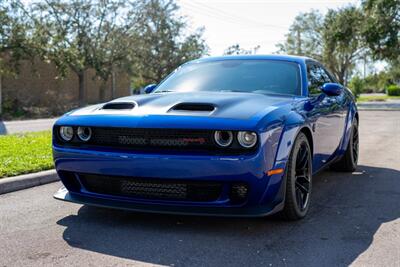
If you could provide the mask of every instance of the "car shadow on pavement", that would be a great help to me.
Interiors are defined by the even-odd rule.
[[[354,174],[331,172],[324,172],[314,177],[313,202],[308,216],[303,221],[287,222],[274,218],[264,218],[248,219],[144,214],[82,206],[77,215],[71,215],[59,220],[58,224],[66,227],[62,237],[72,247],[152,264],[183,266],[261,266],[291,265],[302,266],[349,265],[368,249],[381,225],[400,218],[400,171],[387,168],[360,166]]]

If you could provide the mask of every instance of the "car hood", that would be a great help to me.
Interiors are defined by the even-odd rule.
[[[267,115],[280,108],[289,109],[293,102],[294,98],[290,96],[266,95],[263,94],[235,92],[192,92],[188,93],[154,93],[146,95],[138,95],[121,98],[105,103],[83,108],[69,113],[60,120],[57,124],[74,124],[99,125],[121,127],[172,127],[183,128],[187,127],[194,128],[228,128],[232,129],[237,128],[239,129],[252,128],[262,119]]]
[[[69,115],[81,115],[122,114],[134,116],[159,115],[194,116],[201,116],[221,118],[240,119],[250,119],[259,113],[269,112],[283,105],[289,104],[293,101],[293,97],[271,95],[267,95],[252,93],[202,92],[192,93],[156,93],[145,95],[138,95],[121,98],[102,104],[78,110]],[[130,103],[130,107],[125,105]]]

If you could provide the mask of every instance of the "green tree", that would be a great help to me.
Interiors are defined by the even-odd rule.
[[[283,53],[310,57],[320,61],[328,67],[338,79],[342,83],[346,84],[348,79],[358,60],[365,55],[365,50],[361,35],[361,23],[363,16],[361,11],[352,5],[344,8],[336,10],[329,10],[325,17],[321,15],[318,11],[313,10],[308,13],[303,13],[298,15],[291,26],[284,42],[277,45],[279,49],[278,53]]]
[[[252,50],[248,50],[241,47],[240,46],[239,44],[235,44],[230,46],[226,49],[225,50],[223,54],[226,55],[248,55],[253,53],[253,51]]]
[[[387,60],[391,62],[400,62],[400,1],[396,0],[363,0],[362,5],[365,15],[365,22],[363,22],[363,35],[375,58],[380,59]]]
[[[325,17],[322,37],[323,47],[323,55],[322,60],[325,64],[337,77],[340,83],[346,84],[355,66],[357,61],[364,57],[365,51],[361,33],[363,17],[361,10],[354,6],[350,6],[336,10],[329,10]]]
[[[33,37],[27,37],[32,34],[32,29],[26,19],[22,14],[18,1],[11,1],[7,0],[0,2],[0,115],[2,112],[2,77],[6,75],[13,75],[17,74],[20,60],[25,59],[33,59],[34,51],[33,41],[36,39]]]
[[[286,39],[283,43],[278,44],[279,53],[284,53],[293,55],[306,56],[314,58],[318,60],[322,60],[322,56],[323,42],[322,37],[324,28],[323,27],[324,19],[322,15],[318,10],[312,10],[306,13],[301,13],[295,17],[294,21],[290,27],[289,32],[285,35]]]
[[[31,30],[27,22],[22,15],[17,1],[5,1],[0,3],[0,74],[15,73],[18,69],[18,63],[20,59],[27,58],[32,55],[32,49],[30,41],[28,38],[28,34]]]
[[[362,79],[358,76],[356,76],[352,78],[349,84],[349,87],[353,93],[356,98],[357,99],[362,92],[364,88],[365,84],[363,79]]]
[[[137,7],[137,23],[135,28],[140,36],[137,48],[134,52],[136,59],[134,66],[135,72],[135,87],[139,87],[149,83],[157,83],[178,66],[185,62],[202,56],[206,54],[208,49],[202,36],[202,28],[190,34],[185,34],[187,27],[184,17],[178,16],[177,12],[179,8],[174,1],[152,0],[140,2]]]
[[[35,35],[39,38],[41,45],[39,54],[41,58],[53,62],[63,76],[70,70],[78,76],[79,100],[80,105],[86,104],[85,73],[90,69],[94,69],[97,76],[101,78],[105,84],[118,65],[128,65],[129,58],[128,53],[132,48],[130,30],[134,21],[126,10],[129,6],[122,0],[47,0],[43,2],[34,3],[26,13],[32,20],[35,26]]]

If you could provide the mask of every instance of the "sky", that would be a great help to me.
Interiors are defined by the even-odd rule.
[[[242,0],[230,1],[219,0],[215,1],[208,0],[176,0],[181,8],[180,13],[186,16],[190,29],[193,30],[200,27],[205,27],[204,37],[210,49],[209,53],[213,56],[222,55],[226,48],[237,43],[243,48],[249,50],[259,46],[257,54],[269,54],[277,51],[276,44],[283,41],[288,30],[296,15],[302,12],[307,12],[314,8],[324,14],[330,9],[336,9],[351,4],[356,4],[360,1],[342,0],[277,0],[254,0],[246,1]]]

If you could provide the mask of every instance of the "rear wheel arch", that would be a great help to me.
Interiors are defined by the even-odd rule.
[[[357,111],[354,116],[354,117],[357,121],[357,126],[359,123],[359,115]]]

